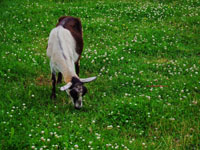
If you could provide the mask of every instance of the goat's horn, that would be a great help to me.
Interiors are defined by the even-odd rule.
[[[86,83],[90,82],[96,79],[96,75],[95,77],[91,77],[82,79],[80,79],[81,82]]]
[[[63,86],[59,89],[62,91],[64,91],[70,88],[72,84],[70,81],[69,83],[68,83],[64,86]]]

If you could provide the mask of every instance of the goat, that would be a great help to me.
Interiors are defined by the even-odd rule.
[[[82,97],[87,93],[87,89],[84,85],[84,83],[90,82],[96,79],[96,77],[92,77],[83,79],[79,78],[79,69],[80,59],[83,48],[82,28],[81,21],[77,18],[69,16],[64,16],[59,18],[58,22],[55,28],[51,30],[49,37],[47,51],[47,56],[49,57],[50,61],[50,65],[52,76],[52,91],[51,98],[54,99],[56,98],[56,74],[58,71],[58,76],[57,83],[61,83],[62,81],[62,75],[64,78],[64,82],[65,80],[66,85],[60,88],[61,91],[66,91],[72,100],[73,105],[74,104],[75,109],[80,109],[82,106]]]

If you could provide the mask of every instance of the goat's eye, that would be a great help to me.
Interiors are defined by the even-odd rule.
[[[77,94],[76,89],[75,91],[74,89],[70,91],[70,94],[73,99],[78,99],[78,92]]]

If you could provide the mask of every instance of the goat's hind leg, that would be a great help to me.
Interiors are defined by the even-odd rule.
[[[56,73],[52,73],[52,90],[51,99],[55,99],[56,97]]]

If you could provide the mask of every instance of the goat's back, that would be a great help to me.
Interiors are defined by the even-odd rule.
[[[74,62],[77,61],[78,54],[76,54],[75,47],[76,46],[75,41],[72,35],[69,30],[66,29],[61,26],[59,26],[55,28],[50,32],[49,40],[48,41],[47,56],[51,58],[51,57],[55,57],[55,55],[59,55],[63,57],[66,59],[68,58],[73,60]]]

